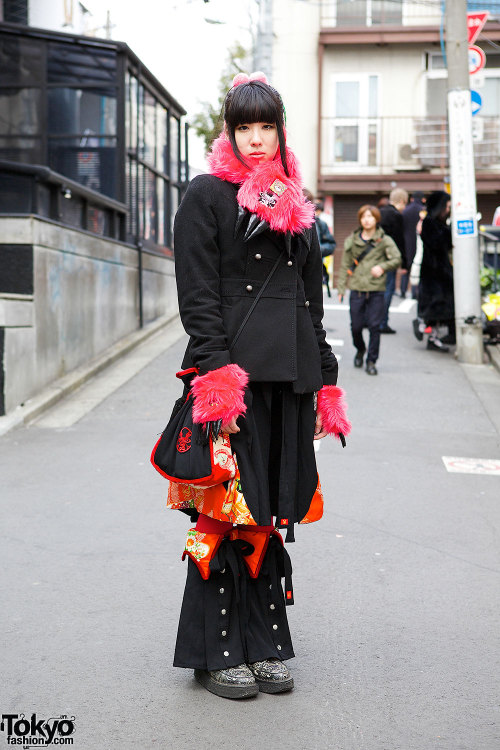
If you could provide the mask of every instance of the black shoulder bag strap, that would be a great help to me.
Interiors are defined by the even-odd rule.
[[[353,262],[347,271],[348,275],[352,275],[357,267],[361,262],[367,255],[375,246],[372,240],[370,240],[364,250],[360,254],[360,255],[353,259]]]
[[[264,282],[242,322],[238,330],[229,346],[229,350],[233,347],[240,336],[251,315],[277,268],[281,259],[285,253],[284,249],[280,254],[275,263],[268,276]]]

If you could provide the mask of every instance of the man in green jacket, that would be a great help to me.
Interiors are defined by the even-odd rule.
[[[388,271],[395,271],[402,263],[401,255],[395,243],[379,226],[381,216],[378,209],[371,205],[362,205],[358,212],[359,227],[346,239],[337,288],[340,302],[343,300],[347,284],[350,289],[350,305],[351,327],[353,342],[357,352],[354,359],[354,367],[362,367],[366,347],[362,332],[365,325],[369,330],[369,341],[366,365],[366,372],[370,375],[377,375],[375,364],[379,356],[380,338],[380,326],[384,313],[384,293],[386,285],[386,275]]]

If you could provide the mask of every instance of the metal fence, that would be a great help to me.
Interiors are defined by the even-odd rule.
[[[441,0],[379,0],[323,0],[321,7],[321,24],[323,28],[395,25],[432,25],[437,24],[441,21],[442,5]]]
[[[444,170],[448,168],[448,127],[446,117],[402,117],[358,118],[322,117],[321,140],[321,174],[353,172],[370,169],[384,172],[435,169]],[[475,164],[477,170],[498,170],[500,166],[500,120],[496,117],[477,117],[473,120]]]

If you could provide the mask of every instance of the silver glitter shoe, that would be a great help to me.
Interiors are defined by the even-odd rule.
[[[259,687],[250,669],[244,663],[235,667],[225,668],[227,669],[210,671],[204,670],[194,670],[195,677],[199,683],[209,691],[220,697],[236,699],[250,697],[256,695],[259,691]]]
[[[283,662],[274,658],[272,659],[252,663],[248,665],[255,678],[260,691],[268,693],[277,693],[292,690],[294,686],[294,682],[288,669]]]

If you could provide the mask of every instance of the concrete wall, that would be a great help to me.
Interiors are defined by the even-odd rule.
[[[43,387],[80,365],[94,358],[121,338],[137,329],[139,324],[138,255],[134,247],[76,230],[63,228],[51,222],[33,217],[19,218],[1,217],[0,222],[0,326],[3,330],[3,359],[3,409],[6,414],[40,391]],[[165,315],[172,316],[178,312],[173,260],[143,253],[143,306],[145,323]],[[26,278],[20,287],[16,254],[18,248]]]

